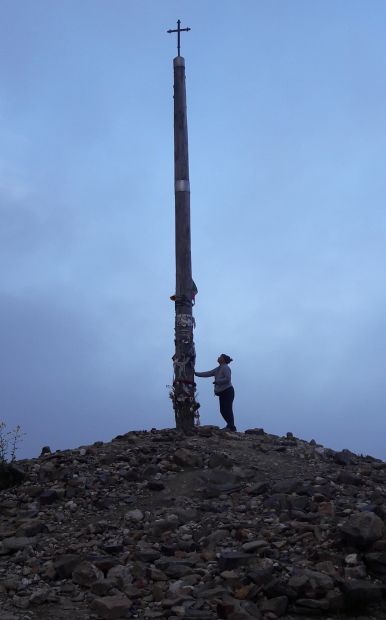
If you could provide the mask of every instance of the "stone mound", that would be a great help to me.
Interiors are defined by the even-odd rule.
[[[291,433],[281,438],[253,428],[245,433],[227,433],[215,427],[200,427],[187,437],[174,430],[130,432],[105,443],[52,453],[46,447],[39,458],[17,462],[21,484],[0,492],[0,620],[118,619],[123,618],[184,620],[260,620],[323,618],[386,618],[384,599],[386,592],[386,463],[344,451],[336,452],[294,437]]]

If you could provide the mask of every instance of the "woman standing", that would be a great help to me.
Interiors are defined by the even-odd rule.
[[[214,394],[219,397],[220,412],[227,425],[224,430],[236,431],[233,412],[234,389],[231,382],[231,371],[229,364],[233,361],[232,358],[225,354],[221,354],[217,359],[219,366],[212,370],[204,372],[195,372],[195,376],[200,377],[214,377]]]

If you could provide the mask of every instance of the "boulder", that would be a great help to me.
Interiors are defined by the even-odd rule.
[[[384,522],[373,512],[356,513],[342,524],[340,531],[342,536],[345,541],[358,547],[363,548],[383,537],[385,529]]]

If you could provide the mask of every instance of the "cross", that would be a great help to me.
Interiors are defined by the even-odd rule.
[[[178,56],[180,56],[180,33],[186,31],[186,32],[191,30],[191,28],[180,28],[181,22],[179,19],[177,22],[177,29],[170,29],[166,32],[168,33],[172,33],[177,32],[177,42]]]

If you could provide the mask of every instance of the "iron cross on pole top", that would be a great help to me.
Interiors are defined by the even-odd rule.
[[[170,29],[166,32],[169,33],[177,33],[177,42],[178,56],[180,56],[180,33],[183,32],[187,31],[186,32],[191,30],[192,29],[188,27],[186,28],[181,28],[181,22],[179,19],[177,22],[177,29]]]

